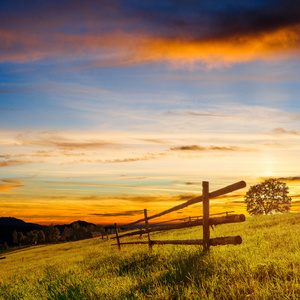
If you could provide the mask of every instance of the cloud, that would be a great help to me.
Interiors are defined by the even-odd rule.
[[[281,180],[291,182],[300,182],[300,176],[294,176],[292,177],[279,177],[278,180]]]
[[[132,139],[142,141],[149,143],[160,144],[166,144],[166,142],[162,140],[158,139],[152,139],[148,138],[150,139],[136,138],[130,138]]]
[[[23,183],[18,180],[8,179],[4,179],[0,180],[0,193],[12,193],[12,191],[13,189],[25,186]]]
[[[126,196],[118,197],[114,197],[114,199],[119,200],[125,200],[131,202],[135,204],[154,203],[160,203],[165,202],[163,203],[172,202],[182,202],[190,199],[194,197],[194,195],[192,194],[184,194],[180,195],[153,195],[155,196],[148,195]]]
[[[185,146],[173,147],[169,149],[172,151],[255,151],[255,149],[245,148],[243,148],[235,146],[223,147],[225,146],[214,146],[204,147],[196,145],[192,145],[190,146]]]
[[[184,195],[180,195],[176,197],[176,201],[187,201],[195,197],[197,197],[193,194],[182,194]]]
[[[58,148],[64,150],[72,150],[81,149],[90,150],[102,148],[111,145],[115,145],[115,143],[96,140],[86,140],[74,139],[66,138],[60,135],[50,131],[49,132],[40,132],[35,134],[30,132],[26,132],[18,135],[16,138],[19,143],[23,145],[31,145],[47,147],[51,147]]]
[[[142,180],[150,178],[145,176],[135,177],[128,177],[124,176],[127,178],[122,178],[122,180]]]
[[[220,114],[216,114],[200,113],[192,112],[188,112],[189,115],[203,117],[232,117],[232,115]]]
[[[166,153],[155,153],[153,154],[149,154],[142,157],[130,158],[119,159],[115,159],[109,160],[111,159],[105,160],[97,160],[97,162],[105,164],[116,163],[125,163],[129,162],[144,161],[152,160],[157,159],[161,157],[166,155]]]
[[[24,9],[18,11],[6,4],[2,8],[0,15],[1,25],[0,35],[1,45],[0,56],[2,61],[25,62],[48,58],[61,57],[82,61],[82,67],[91,68],[116,65],[121,66],[160,62],[170,62],[178,67],[198,64],[213,67],[260,59],[275,59],[292,55],[299,56],[300,42],[300,9],[297,1],[258,1],[250,5],[246,2],[238,3],[231,1],[201,1],[191,0],[183,2],[170,0],[156,1],[88,1],[75,1],[71,3],[45,2],[44,1],[28,3]]]
[[[292,129],[294,130],[287,130],[283,128],[274,128],[271,132],[271,134],[276,135],[290,134],[295,135],[299,135],[299,134],[296,130]]]
[[[143,210],[131,210],[129,211],[120,212],[112,213],[99,213],[89,214],[92,215],[104,217],[125,216],[131,216],[138,215],[143,213]]]
[[[0,89],[0,94],[18,93],[26,92],[39,91],[43,89],[39,89],[33,88],[35,89]],[[20,110],[18,109],[3,109],[6,110]]]
[[[144,161],[156,159],[157,157],[153,155],[149,156],[147,156],[136,158],[129,158],[121,159],[105,160],[103,161],[101,160],[97,161],[105,164],[116,163],[125,163],[129,162]]]
[[[196,145],[192,145],[190,146],[184,146],[174,147],[170,148],[170,150],[175,151],[203,151],[207,150],[207,148],[198,146]]]
[[[276,142],[273,142],[269,143],[264,143],[264,145],[269,147],[277,149],[275,148],[288,148],[288,146],[286,146],[280,143]]]
[[[15,166],[29,164],[34,163],[36,163],[32,161],[16,160],[8,160],[4,161],[0,161],[0,167],[6,167]],[[40,161],[39,163],[41,163]]]

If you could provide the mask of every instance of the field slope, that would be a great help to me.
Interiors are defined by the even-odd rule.
[[[243,243],[237,246],[213,246],[209,254],[203,254],[201,246],[177,246],[171,245],[155,246],[150,254],[147,245],[125,246],[119,251],[111,240],[93,239],[56,245],[42,245],[6,253],[6,259],[0,260],[0,299],[120,299],[276,299],[300,299],[300,215],[290,213],[281,215],[250,217],[244,223],[220,225],[214,228],[211,237],[237,235],[242,235]],[[202,237],[202,227],[198,227],[162,233],[152,233],[154,239],[190,239]],[[135,240],[129,237],[126,241]]]

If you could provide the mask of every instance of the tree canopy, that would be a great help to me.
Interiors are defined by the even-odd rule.
[[[291,203],[291,197],[288,196],[289,190],[287,184],[276,179],[268,179],[261,183],[250,187],[249,191],[247,192],[245,197],[245,201],[247,205],[247,210],[250,215],[271,214],[275,212],[286,212],[290,211]]]

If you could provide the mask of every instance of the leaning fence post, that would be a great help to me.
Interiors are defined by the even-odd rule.
[[[150,237],[149,226],[147,214],[147,209],[144,209],[144,213],[145,221],[146,229],[148,233],[148,240],[149,246],[149,250],[152,250],[152,245]]]
[[[115,225],[115,230],[117,241],[119,251],[121,249],[120,242],[119,238],[118,231],[117,223],[113,224]]]
[[[210,237],[209,218],[209,182],[205,181],[202,182],[202,183],[203,211],[203,241],[204,251],[209,251],[209,250],[210,242],[209,244]]]

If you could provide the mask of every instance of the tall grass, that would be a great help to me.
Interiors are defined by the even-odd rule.
[[[147,245],[137,245],[123,246],[121,251],[110,245],[116,241],[97,239],[54,245],[37,246],[5,254],[7,259],[0,261],[0,299],[149,299],[300,299],[300,215],[291,213],[282,215],[250,217],[244,223],[219,225],[211,233],[212,237],[222,236],[241,235],[244,243],[235,247],[231,245],[211,247],[211,251],[207,254],[203,253],[201,246],[176,246],[172,245],[154,246],[150,253]],[[190,239],[202,237],[202,227],[184,229],[151,234],[153,239]],[[132,237],[123,241],[136,240]]]

